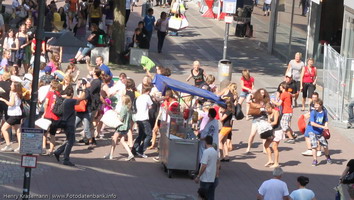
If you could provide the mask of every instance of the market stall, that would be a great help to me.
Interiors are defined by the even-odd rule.
[[[159,152],[159,158],[164,167],[165,171],[168,173],[168,177],[171,178],[173,170],[187,170],[192,177],[193,172],[197,170],[198,166],[199,141],[189,123],[191,119],[192,112],[188,112],[192,109],[188,108],[181,112],[182,109],[178,109],[173,112],[167,109],[162,112],[160,131]],[[164,93],[168,88],[176,92],[179,92],[179,98],[182,99],[182,94],[187,94],[190,96],[198,96],[212,101],[219,104],[224,104],[224,102],[217,96],[211,92],[203,89],[198,88],[182,82],[160,75],[156,75],[153,82],[160,92]]]

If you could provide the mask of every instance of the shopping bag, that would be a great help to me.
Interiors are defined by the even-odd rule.
[[[244,113],[243,115],[241,104],[237,104],[235,107],[235,114],[234,112],[236,120],[242,120],[244,117]]]
[[[52,121],[44,118],[41,118],[35,121],[35,125],[44,130],[48,130],[52,122],[50,122]]]
[[[182,21],[180,29],[183,29],[189,26],[189,24],[187,19],[183,14],[182,16]]]
[[[180,13],[179,12],[179,10],[180,4],[178,2],[174,2],[172,6],[171,7],[171,13],[176,14]]]
[[[141,59],[141,64],[145,69],[149,71],[154,67],[155,67],[155,63],[149,58],[146,56],[142,56]]]
[[[122,122],[120,121],[118,113],[117,113],[113,110],[109,110],[105,112],[101,119],[101,120],[105,125],[110,127],[112,128],[116,128],[120,126],[121,124],[122,126]]]
[[[182,18],[174,16],[170,17],[168,24],[168,26],[170,29],[179,30],[180,30],[182,23]]]
[[[298,120],[298,128],[301,133],[304,134],[306,129],[306,123],[304,115],[301,115]]]

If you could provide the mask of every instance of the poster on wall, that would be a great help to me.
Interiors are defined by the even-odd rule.
[[[223,3],[223,9],[222,9],[224,13],[233,14],[237,13],[236,12],[236,10],[237,0],[224,0]]]

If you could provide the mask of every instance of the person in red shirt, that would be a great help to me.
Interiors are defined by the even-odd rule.
[[[290,126],[291,122],[292,115],[293,111],[292,106],[292,96],[290,92],[288,92],[288,87],[289,87],[286,83],[282,83],[280,86],[280,89],[282,92],[280,96],[280,100],[277,102],[273,100],[272,101],[273,104],[277,106],[282,106],[282,116],[280,124],[283,132],[286,133],[289,138],[289,139],[284,142],[294,144],[296,139],[293,136],[293,132]]]
[[[49,129],[50,137],[50,145],[49,154],[52,154],[54,150],[55,144],[55,134],[57,130],[57,122],[59,121],[59,117],[55,115],[52,111],[52,109],[55,103],[55,100],[60,93],[59,91],[61,86],[59,82],[56,80],[52,80],[50,86],[51,84],[51,88],[50,90],[47,94],[44,105],[44,112],[43,117],[52,121],[52,123]],[[42,154],[46,154],[46,153],[47,133],[48,132],[46,132],[43,137],[43,142],[42,146],[43,150],[42,149]]]
[[[241,90],[240,97],[238,103],[241,105],[247,97],[251,94],[254,87],[254,78],[250,76],[250,74],[249,70],[245,69],[242,71],[241,83],[240,83],[242,91]],[[246,118],[248,121],[249,117],[248,116],[249,104],[247,104],[246,111]]]
[[[300,80],[301,81],[300,86],[301,86],[300,89],[301,90],[303,94],[302,103],[302,107],[301,111],[304,111],[305,109],[306,98],[310,99],[309,100],[309,104],[310,106],[311,102],[312,95],[316,88],[317,76],[317,70],[315,66],[313,66],[314,62],[312,58],[309,58],[307,62],[307,66],[303,67]]]

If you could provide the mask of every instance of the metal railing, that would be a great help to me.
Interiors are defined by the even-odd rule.
[[[323,70],[323,98],[324,104],[330,115],[335,121],[343,122],[347,119],[348,115],[347,105],[354,96],[353,75],[354,59],[348,59],[341,55],[329,45],[324,45]]]

